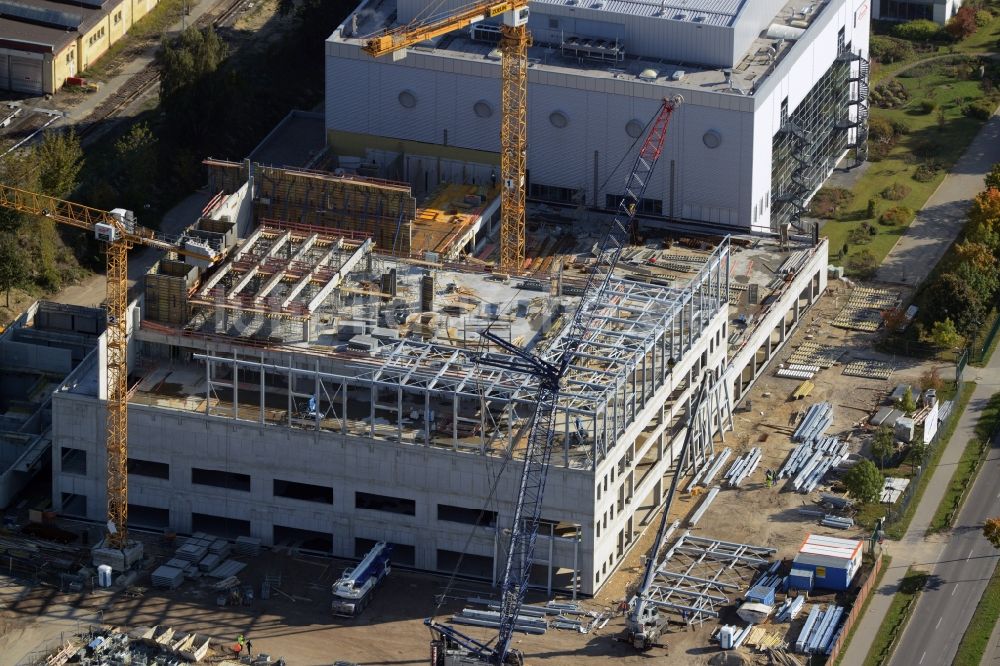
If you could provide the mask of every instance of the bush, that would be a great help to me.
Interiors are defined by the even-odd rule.
[[[912,176],[915,181],[923,183],[933,180],[937,175],[941,168],[939,164],[933,163],[919,165]]]
[[[947,23],[945,29],[948,35],[957,40],[961,40],[967,38],[976,32],[978,28],[976,20],[976,10],[969,6],[962,6],[956,13]]]
[[[988,99],[978,99],[967,105],[963,110],[966,116],[985,121],[991,117],[996,106],[996,103]]]
[[[830,219],[834,218],[841,211],[843,207],[849,204],[853,198],[853,194],[849,190],[842,188],[822,188],[815,194],[810,203],[809,212],[811,216]]]
[[[889,109],[903,107],[909,100],[909,93],[900,81],[896,80],[892,80],[876,86],[871,90],[871,102],[880,108]]]
[[[876,256],[870,250],[864,249],[848,257],[845,263],[846,268],[852,272],[863,277],[867,277],[874,273],[878,265]]]
[[[912,44],[906,40],[884,36],[872,36],[870,42],[869,46],[871,57],[881,63],[892,63],[911,58],[916,54]]]
[[[884,189],[881,193],[882,198],[892,201],[898,201],[903,199],[911,192],[911,188],[902,184],[894,182],[892,185]]]
[[[989,24],[993,20],[993,16],[988,10],[982,9],[975,12],[975,22],[978,27],[983,27]]]
[[[905,224],[912,220],[913,212],[910,208],[903,206],[897,206],[889,209],[882,213],[879,218],[880,223],[888,226]]]
[[[894,36],[903,39],[912,41],[923,42],[941,39],[941,28],[932,21],[923,19],[908,22],[895,26],[892,31]]]
[[[929,114],[933,112],[937,107],[936,103],[931,100],[924,100],[920,102],[920,110],[925,114]]]

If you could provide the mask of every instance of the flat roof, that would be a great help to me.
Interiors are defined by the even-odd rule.
[[[625,42],[626,55],[623,61],[612,62],[582,59],[572,55],[562,56],[557,45],[537,42],[527,50],[532,69],[599,78],[622,79],[637,79],[649,84],[742,96],[752,94],[774,67],[793,47],[798,40],[787,35],[770,37],[766,26],[733,67],[729,82],[721,67],[682,61],[672,61],[630,54]],[[683,22],[688,23],[700,16],[706,20],[694,22],[701,24],[732,25],[745,0],[672,0],[662,6],[668,10],[663,20],[681,20],[674,18],[681,12],[687,15]],[[500,61],[497,45],[488,42],[470,40],[467,31],[457,31],[411,48],[413,52],[445,55],[462,59]],[[358,28],[352,37],[345,37],[340,30],[334,32],[329,39],[337,42],[361,44],[365,37],[396,26],[396,0],[382,0],[377,11],[354,11]],[[804,25],[809,26],[823,11],[830,0],[788,0],[771,20],[771,24],[799,30]],[[620,6],[624,10],[616,13],[659,12],[661,3],[635,0],[609,0],[601,7]],[[554,5],[569,5],[568,0],[534,0]],[[656,78],[639,78],[640,73],[655,70]],[[680,81],[672,78],[679,72],[684,73]]]
[[[810,534],[799,549],[799,555],[795,559],[795,563],[808,562],[813,558],[809,556],[817,556],[821,558],[827,558],[845,560],[851,560],[855,558],[862,548],[862,541],[844,539]]]
[[[676,16],[679,12],[688,16],[685,20],[689,21],[698,16],[705,17],[704,24],[729,26],[745,4],[745,0],[674,0],[662,2],[651,2],[647,0],[610,0],[588,5],[588,9],[611,14],[662,18],[666,20],[677,20]],[[570,7],[580,6],[578,0],[532,0],[533,4],[540,4]]]

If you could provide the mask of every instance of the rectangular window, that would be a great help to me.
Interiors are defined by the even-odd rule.
[[[86,475],[87,471],[87,464],[86,453],[84,450],[67,447],[62,447],[61,452],[61,459],[62,461],[61,468],[64,473],[68,473]]]
[[[662,200],[642,198],[639,202],[638,213],[642,214],[657,215],[663,215]],[[606,208],[610,210],[617,210],[623,201],[624,197],[620,195],[614,195],[608,194],[606,197]]]
[[[167,509],[129,503],[128,506],[128,522],[130,526],[135,526],[156,529],[166,529],[169,525],[169,510]]]
[[[333,534],[283,526],[274,523],[273,528],[273,542],[275,546],[287,547],[324,553],[331,553],[333,549]]]
[[[62,501],[62,514],[66,515],[77,516],[87,518],[87,497],[83,495],[63,492],[61,495]]]
[[[415,566],[415,547],[410,545],[387,542],[392,548],[390,555],[390,560],[393,565],[398,564],[404,566]],[[355,557],[362,560],[378,541],[369,539],[355,538]]]
[[[415,516],[415,501],[409,499],[393,497],[361,492],[356,492],[356,508],[361,509],[380,511],[405,515]]]
[[[333,504],[333,489],[329,487],[315,485],[278,479],[273,479],[273,496],[278,497],[328,504]]]
[[[584,191],[580,189],[566,188],[562,187],[531,183],[528,189],[528,196],[532,198],[539,199],[556,203],[571,204],[575,205],[584,203]]]
[[[437,549],[437,570],[449,573],[454,572],[463,575],[481,578],[490,578],[493,573],[493,557],[475,555],[448,550]]]
[[[440,521],[446,521],[479,526],[480,527],[495,527],[497,518],[497,513],[493,511],[466,508],[442,504],[437,504],[437,519]]]
[[[559,29],[559,22],[558,18],[553,17],[549,17],[548,21],[548,25],[549,29],[553,29],[554,30]]]
[[[213,470],[196,468],[192,468],[192,484],[212,486],[232,490],[236,490],[246,492],[250,492],[250,476],[248,475],[220,470]]]
[[[235,539],[241,536],[251,536],[251,530],[250,521],[193,512],[191,516],[191,529],[195,532],[201,531],[218,537]]]
[[[815,570],[815,577],[821,579],[826,577],[826,568],[817,566]]]
[[[133,475],[164,479],[169,479],[169,465],[165,463],[144,460],[132,458],[128,458],[127,469],[129,475]]]

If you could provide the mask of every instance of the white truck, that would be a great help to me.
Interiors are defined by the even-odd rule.
[[[355,567],[345,570],[344,574],[332,586],[333,597],[331,608],[334,615],[345,617],[355,617],[361,614],[372,598],[376,589],[391,571],[390,553],[392,546],[384,542],[378,542]]]

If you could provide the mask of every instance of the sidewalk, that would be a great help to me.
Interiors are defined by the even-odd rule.
[[[842,660],[843,664],[854,665],[863,663],[907,568],[913,564],[932,565],[937,561],[948,538],[947,534],[925,538],[925,533],[944,495],[953,472],[966,444],[974,436],[974,427],[981,411],[989,397],[1000,389],[1000,355],[994,355],[986,368],[966,367],[965,380],[977,381],[977,387],[934,471],[903,540],[886,544],[885,552],[893,557],[891,566],[886,569],[880,586],[872,597],[867,611],[857,624],[855,633]],[[877,273],[877,280],[915,285],[927,275],[930,266],[936,264],[964,226],[969,200],[984,188],[983,177],[993,163],[1000,162],[1000,109],[983,128],[890,252]]]
[[[983,178],[994,163],[1000,162],[1000,109],[998,109],[977,135],[965,152],[916,216],[914,220],[890,251],[877,271],[875,279],[881,282],[897,283],[915,286],[927,276],[930,267],[936,265],[965,225],[967,212],[973,197],[984,189]]]

